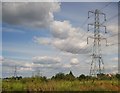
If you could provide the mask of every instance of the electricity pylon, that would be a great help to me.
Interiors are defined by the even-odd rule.
[[[14,72],[14,76],[16,79],[17,75],[17,66],[15,64]]]
[[[100,23],[100,17],[101,19],[103,15],[104,19],[105,22],[106,20],[106,15],[99,10],[97,9],[94,11],[88,11],[88,17],[89,19],[91,15],[90,14],[94,15],[94,23],[92,23],[88,24],[88,32],[90,30],[90,26],[93,26],[94,28],[93,27],[94,31],[94,36],[91,36],[87,37],[87,45],[88,43],[89,38],[93,39],[94,40],[93,45],[92,55],[92,59],[90,71],[90,76],[97,76],[97,74],[101,74],[104,73],[104,63],[102,58],[101,47],[101,40],[105,40],[106,42],[106,46],[107,44],[107,39],[101,36],[101,32],[100,31],[101,27],[103,27],[105,31],[104,32],[104,33],[108,33],[106,31],[106,26],[104,26],[104,25]]]

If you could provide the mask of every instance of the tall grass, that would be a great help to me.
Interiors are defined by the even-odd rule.
[[[33,79],[35,80],[24,79],[22,80],[15,80],[7,81],[3,80],[3,85],[2,87],[3,91],[118,91],[118,90],[120,87],[117,80],[95,80],[93,84],[92,80],[80,80],[82,81],[76,80],[72,81],[62,80],[52,80],[44,81]]]

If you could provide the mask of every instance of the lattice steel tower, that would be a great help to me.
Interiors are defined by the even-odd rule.
[[[17,66],[15,64],[14,72],[14,76],[16,79],[17,75]]]
[[[101,40],[105,40],[106,42],[106,46],[107,44],[107,39],[101,36],[101,32],[99,31],[101,31],[101,27],[104,27],[104,33],[108,33],[106,31],[106,26],[105,26],[101,23],[100,22],[100,17],[102,19],[103,16],[105,22],[106,20],[106,15],[99,10],[97,9],[94,11],[88,11],[88,17],[89,19],[91,15],[94,16],[95,20],[94,18],[94,23],[92,23],[88,24],[88,32],[90,29],[90,25],[92,27],[93,26],[94,31],[94,35],[92,36],[87,37],[87,43],[88,45],[88,40],[89,38],[93,39],[93,44],[92,55],[92,59],[90,71],[90,76],[97,76],[97,74],[101,74],[104,73],[104,63],[102,58],[101,47]]]

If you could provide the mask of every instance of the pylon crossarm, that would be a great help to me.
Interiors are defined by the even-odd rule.
[[[104,21],[106,21],[106,14],[104,13],[100,13],[99,11],[99,14],[104,16]]]
[[[90,13],[92,13],[92,14],[96,12],[92,11],[88,11],[88,18],[90,18]]]
[[[90,26],[94,26],[94,24],[90,23],[88,25],[88,32],[90,30],[89,27]]]
[[[108,45],[107,42],[107,38],[101,38],[101,39],[106,41],[106,47]]]
[[[88,36],[87,39],[87,45],[89,41],[88,42],[89,38],[94,39],[94,37],[90,36]]]
[[[105,33],[107,33],[106,28],[107,27],[102,24],[98,25],[101,27],[104,27],[105,29]]]

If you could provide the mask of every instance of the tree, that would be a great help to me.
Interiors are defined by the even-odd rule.
[[[75,80],[75,76],[73,74],[71,70],[68,75],[67,73],[66,75],[63,73],[59,73],[52,77],[51,79],[60,80]]]
[[[99,74],[97,74],[97,78],[102,80],[107,79],[107,76],[105,74],[101,73]]]
[[[71,70],[69,74],[70,76],[74,76]]]
[[[64,73],[59,73],[57,74],[53,77],[51,77],[57,80],[65,79],[65,77]]]
[[[83,74],[81,74],[78,78],[79,80],[86,79],[86,76]]]
[[[69,74],[66,74],[65,79],[67,80],[71,80],[69,81],[74,80],[75,80],[75,76],[73,74],[71,70]]]
[[[116,77],[119,81],[120,79],[120,74],[116,74]]]

